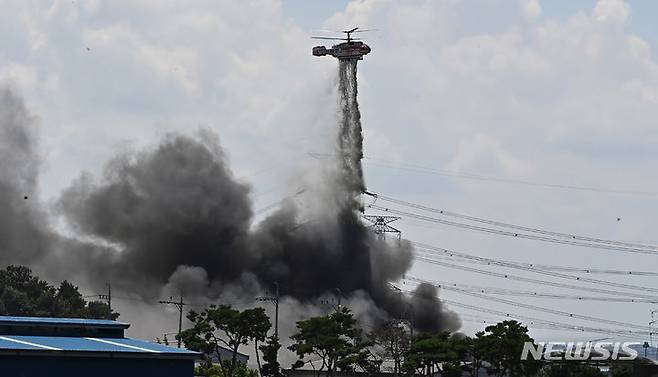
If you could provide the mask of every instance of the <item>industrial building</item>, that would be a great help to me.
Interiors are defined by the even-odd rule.
[[[192,377],[194,373],[194,361],[202,355],[196,352],[125,337],[123,332],[131,325],[119,321],[59,318],[15,317],[0,316],[0,376],[33,377],[83,377],[149,376],[168,377]]]

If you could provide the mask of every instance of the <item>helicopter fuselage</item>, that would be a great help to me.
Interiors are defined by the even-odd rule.
[[[328,49],[324,46],[317,46],[313,48],[312,52],[314,56],[321,56],[330,55],[338,59],[345,60],[350,60],[354,59],[358,60],[362,60],[364,55],[368,54],[371,50],[369,46],[360,41],[349,41],[332,46],[332,48]]]

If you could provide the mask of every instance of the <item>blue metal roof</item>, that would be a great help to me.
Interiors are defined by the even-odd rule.
[[[91,327],[111,327],[128,328],[130,324],[113,320],[97,319],[69,318],[39,317],[0,316],[0,325],[16,325],[20,324],[50,326],[61,326],[63,325]]]
[[[141,340],[126,338],[57,337],[43,336],[0,335],[0,352],[5,351],[48,351],[71,352],[87,352],[121,354],[143,354],[199,357],[199,353],[187,350],[183,348],[175,348],[162,345]]]

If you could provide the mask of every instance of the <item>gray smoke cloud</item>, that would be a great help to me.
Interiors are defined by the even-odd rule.
[[[51,237],[46,218],[37,201],[37,182],[39,167],[39,158],[37,150],[37,132],[34,118],[29,114],[20,98],[8,89],[0,89],[0,261],[6,262],[28,263],[44,253],[48,249]]]
[[[3,92],[0,108],[0,133],[2,137],[0,153],[0,209],[4,226],[0,228],[0,256],[4,262],[46,265],[62,274],[86,274],[89,283],[99,286],[110,280],[118,290],[152,300],[165,291],[204,299],[247,304],[278,282],[282,295],[297,305],[299,313],[309,313],[321,299],[341,293],[345,303],[366,320],[379,323],[411,313],[415,327],[422,331],[457,330],[460,325],[458,318],[443,308],[433,287],[421,285],[410,299],[392,290],[389,283],[401,280],[412,264],[413,250],[409,242],[380,240],[359,219],[359,195],[365,188],[361,164],[363,140],[357,99],[356,61],[340,61],[339,73],[338,159],[299,197],[291,197],[262,222],[254,224],[249,185],[234,178],[216,135],[202,130],[196,135],[169,134],[154,148],[119,154],[108,162],[100,178],[84,173],[64,191],[56,205],[56,213],[71,227],[75,236],[52,235],[38,202],[22,199],[35,190],[38,170],[33,121],[18,98],[7,91]]]

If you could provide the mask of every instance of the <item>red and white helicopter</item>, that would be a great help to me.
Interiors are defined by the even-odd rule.
[[[314,39],[339,40],[347,41],[334,45],[328,49],[324,46],[314,46],[312,52],[314,56],[323,56],[330,55],[340,60],[362,60],[364,55],[368,54],[371,50],[369,46],[361,41],[360,39],[352,38],[350,34],[369,31],[373,31],[375,29],[361,30],[356,26],[355,29],[340,31],[348,36],[345,38],[323,37],[311,37]]]

